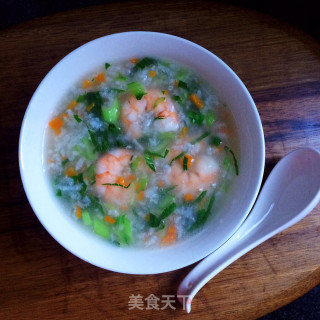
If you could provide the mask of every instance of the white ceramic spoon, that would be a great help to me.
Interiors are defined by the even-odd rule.
[[[248,217],[233,236],[219,248],[201,261],[185,278],[181,283],[178,289],[177,296],[181,303],[186,303],[185,307],[188,313],[191,311],[191,304],[192,300],[198,291],[212,278],[236,260],[263,242],[280,232],[296,223],[308,214],[317,204],[320,200],[320,153],[314,149],[308,148],[302,148],[290,153],[279,162],[272,171],[265,183],[253,209]]]

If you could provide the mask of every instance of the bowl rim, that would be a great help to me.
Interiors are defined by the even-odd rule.
[[[146,272],[139,270],[130,270],[130,266],[124,268],[110,267],[89,259],[76,251],[58,237],[55,234],[47,224],[42,214],[37,211],[35,203],[32,201],[32,197],[29,189],[28,188],[28,183],[23,165],[23,140],[24,130],[27,124],[30,107],[33,103],[38,93],[46,83],[46,79],[55,71],[58,66],[62,64],[73,55],[87,47],[108,37],[112,37],[137,35],[141,36],[148,35],[164,37],[184,42],[186,44],[192,46],[201,51],[209,55],[213,58],[227,70],[238,83],[248,99],[252,107],[252,112],[258,128],[258,137],[260,150],[256,160],[260,169],[256,178],[255,186],[253,187],[255,191],[248,203],[248,212],[242,218],[234,229],[232,234],[228,234],[229,238],[232,236],[244,221],[250,212],[256,199],[260,189],[264,171],[265,161],[265,144],[262,123],[256,106],[248,90],[234,71],[223,61],[212,52],[193,42],[177,36],[165,33],[145,31],[131,31],[107,35],[90,41],[78,47],[65,56],[56,64],[51,69],[42,80],[33,94],[24,115],[21,127],[19,139],[19,167],[22,183],[29,202],[33,210],[40,222],[53,238],[61,245],[76,256],[89,263],[105,269],[117,272],[131,274],[150,274],[167,272],[182,268],[200,260],[213,251],[207,252],[199,256],[189,259],[188,263],[181,264],[177,263],[172,268],[163,268],[159,267],[155,272]]]

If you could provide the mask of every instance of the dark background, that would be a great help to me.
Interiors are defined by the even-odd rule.
[[[306,0],[302,1],[274,0],[242,0],[225,0],[220,2],[240,6],[259,11],[270,15],[287,22],[303,30],[320,42],[320,0]],[[115,2],[115,0],[57,0],[53,1],[37,0],[0,0],[0,30],[37,17],[64,11],[89,6]],[[288,305],[263,317],[259,320],[282,319],[286,319],[313,320],[320,319],[320,285],[302,297]],[[122,0],[116,2],[126,2]]]

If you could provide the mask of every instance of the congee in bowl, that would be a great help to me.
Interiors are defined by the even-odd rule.
[[[229,108],[219,97],[217,92],[191,69],[174,61],[157,57],[133,58],[111,63],[106,61],[101,67],[79,81],[61,101],[54,111],[48,124],[45,151],[46,167],[54,194],[63,202],[66,213],[82,223],[98,235],[117,245],[123,246],[154,247],[171,245],[199,231],[214,212],[219,211],[219,205],[227,193],[230,185],[238,174],[238,155],[237,136]]]
[[[237,230],[249,213],[259,190],[264,168],[264,140],[260,118],[251,96],[237,75],[219,58],[207,50],[189,41],[171,35],[151,32],[127,32],[106,36],[89,42],[74,50],[53,67],[37,88],[27,108],[21,129],[19,147],[19,162],[22,181],[29,201],[40,222],[59,243],[72,253],[91,264],[113,271],[137,274],[150,274],[171,271],[199,261],[223,244]]]

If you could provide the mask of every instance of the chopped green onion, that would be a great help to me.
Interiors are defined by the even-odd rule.
[[[206,131],[208,132],[206,132],[197,138],[195,140],[191,141],[192,146],[193,145],[204,139],[210,135],[210,132]]]
[[[180,154],[175,157],[171,160],[170,165],[171,166],[173,162],[179,159],[185,155],[187,153],[185,152],[181,152]]]
[[[110,237],[110,230],[108,225],[103,221],[96,218],[94,218],[93,223],[93,228],[95,233],[100,236],[104,238],[109,239]]]
[[[205,122],[206,120],[206,125],[208,126],[212,125],[212,124],[215,120],[215,114],[211,111],[207,111],[205,119],[206,119]]]
[[[58,189],[57,194],[56,192],[56,196],[61,197],[62,196],[62,192],[61,189]]]
[[[76,113],[74,116],[74,119],[79,123],[83,122],[82,121],[81,117],[80,119],[79,117]]]
[[[183,169],[184,171],[188,170],[188,159],[189,158],[185,157],[183,159]]]
[[[69,161],[69,160],[67,157],[66,159],[62,161],[62,166],[65,166]]]
[[[131,183],[130,183],[126,186],[120,184],[114,183],[104,183],[106,184],[101,184],[103,185],[118,186],[126,189],[130,187]]]
[[[143,85],[138,82],[132,82],[127,85],[127,89],[135,96],[137,100],[141,100],[142,98],[146,93],[145,89],[144,89]]]
[[[187,84],[183,81],[179,80],[178,83],[178,87],[180,88],[184,88],[182,89],[188,90],[188,88]]]
[[[155,102],[153,107],[155,108],[162,102],[167,98],[164,97],[159,97],[161,98],[157,98]]]
[[[86,210],[82,211],[82,212],[81,216],[84,224],[88,226],[92,225],[93,222],[89,212]]]
[[[147,152],[144,156],[146,164],[147,164],[152,171],[156,172],[154,161],[153,157],[149,154]]]
[[[239,173],[238,163],[235,155],[233,151],[227,146],[224,147],[224,148],[227,153],[230,152],[232,156],[234,164],[235,172],[237,176]]]
[[[83,95],[79,95],[76,100],[78,102],[83,102],[85,100],[85,96]]]
[[[138,167],[139,164],[141,160],[141,157],[136,157],[132,162],[132,158],[130,163],[130,167],[132,171],[132,172],[136,172],[135,171]]]
[[[104,106],[102,106],[102,113],[103,117],[106,122],[114,124],[118,122],[119,117],[120,113],[120,104],[118,98],[115,98],[115,99],[112,104],[109,108]]]
[[[216,147],[221,145],[222,143],[222,141],[219,137],[215,136],[210,139],[210,144],[216,146]]]
[[[108,69],[111,65],[109,63],[105,63],[105,69]]]

